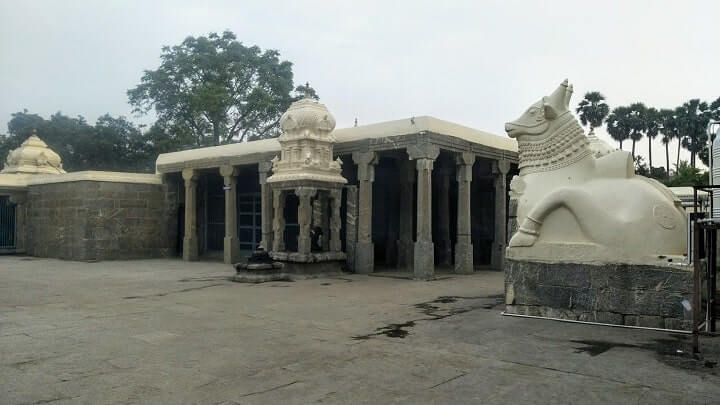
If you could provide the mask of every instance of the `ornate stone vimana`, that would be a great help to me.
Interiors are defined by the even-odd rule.
[[[61,174],[67,172],[63,169],[60,156],[55,152],[49,148],[47,144],[38,137],[34,129],[32,135],[21,144],[21,146],[9,152],[2,173],[31,174]]]
[[[283,133],[278,139],[281,145],[281,156],[273,159],[272,175],[266,180],[273,192],[273,243],[269,250],[273,259],[285,262],[285,272],[307,272],[339,270],[340,262],[346,258],[342,251],[340,235],[341,225],[340,213],[342,188],[347,181],[341,174],[341,159],[333,160],[333,152],[335,120],[324,105],[313,99],[306,97],[292,104],[279,120]],[[298,199],[297,221],[299,230],[296,251],[287,251],[285,241],[286,225],[285,208],[288,198],[293,193]]]
[[[657,264],[674,255],[681,256],[686,252],[686,217],[678,199],[660,182],[635,174],[630,153],[613,149],[595,137],[588,138],[568,108],[573,89],[565,80],[553,93],[530,106],[520,118],[505,125],[507,135],[518,140],[519,158],[519,176],[515,176],[511,182],[511,198],[517,205],[518,230],[509,242],[506,254],[509,259],[548,262]]]

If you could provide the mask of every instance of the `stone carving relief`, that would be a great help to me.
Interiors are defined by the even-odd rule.
[[[586,137],[577,120],[568,109],[573,87],[566,80],[550,95],[531,105],[520,118],[505,125],[507,135],[518,140],[520,173],[511,182],[510,198],[517,201],[517,219],[520,227],[508,244],[507,254],[508,258],[561,262],[626,263],[649,264],[656,263],[666,256],[683,255],[686,249],[685,214],[678,199],[664,186],[658,182],[635,174],[630,153],[605,146]]]

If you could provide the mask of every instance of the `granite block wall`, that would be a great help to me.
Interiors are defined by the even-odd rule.
[[[71,182],[31,185],[28,192],[27,207],[27,253],[33,256],[85,261],[96,260],[133,259],[175,256],[177,235],[178,184],[174,182],[163,184],[147,184],[100,181],[77,181]]]
[[[691,328],[691,312],[684,308],[683,299],[692,302],[692,270],[670,266],[655,266],[620,264],[593,265],[572,263],[547,263],[505,260],[506,313],[528,315],[625,325],[684,330]]]

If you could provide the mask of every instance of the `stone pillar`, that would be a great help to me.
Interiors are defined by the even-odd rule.
[[[374,179],[374,169],[377,162],[377,156],[375,152],[372,151],[368,152],[354,152],[352,155],[353,160],[358,166],[359,195],[358,204],[359,211],[358,220],[358,241],[356,247],[356,263],[355,268],[357,273],[371,273],[374,269],[374,246],[372,240],[372,190]]]
[[[432,279],[434,275],[434,245],[432,241],[432,173],[434,161],[439,155],[439,147],[428,142],[424,142],[407,147],[407,153],[410,158],[416,160],[417,180],[416,215],[416,238],[414,246],[413,259],[414,278],[424,280]]]
[[[415,162],[408,160],[400,167],[400,198],[399,219],[397,249],[398,254],[397,267],[399,268],[412,269],[414,249],[413,236],[413,213],[415,172]]]
[[[26,213],[26,193],[15,193],[10,195],[9,200],[12,204],[15,204],[15,252],[25,252],[26,246],[25,247],[26,234],[25,225]]]
[[[274,211],[273,220],[273,240],[272,251],[277,252],[281,252],[285,250],[284,234],[285,228],[284,212],[285,204],[285,199],[284,190],[275,189],[277,190],[273,190],[273,207]]]
[[[182,170],[182,176],[184,180],[185,190],[185,229],[183,243],[183,260],[188,261],[198,260],[199,251],[197,231],[197,186],[198,174],[195,169],[187,168]]]
[[[272,188],[267,182],[272,167],[272,163],[268,161],[258,163],[259,180],[261,191],[261,226],[262,238],[261,245],[265,251],[269,251],[273,249],[273,211]]]
[[[238,262],[240,257],[239,242],[237,234],[237,179],[238,171],[235,167],[228,165],[224,165],[219,168],[219,173],[223,176],[224,182],[225,204],[225,226],[224,249],[224,263],[229,264],[233,264]]]
[[[308,255],[311,253],[311,245],[310,228],[312,217],[312,203],[311,199],[316,195],[317,191],[315,188],[307,187],[299,187],[295,189],[295,194],[299,197],[298,216],[299,231],[298,240],[298,253]]]
[[[507,199],[507,174],[510,168],[510,162],[506,160],[494,161],[493,170],[495,177],[495,226],[493,248],[491,259],[491,264],[495,269],[502,270],[507,239],[506,219],[507,215],[506,203]]]
[[[436,177],[439,182],[438,187],[439,191],[438,198],[437,221],[438,219],[437,230],[437,238],[436,242],[438,251],[439,264],[446,266],[451,265],[452,259],[452,244],[450,236],[450,209],[449,204],[450,182],[450,170],[446,168],[437,168],[438,175]]]
[[[416,159],[417,175],[417,224],[416,241],[414,247],[414,276],[418,279],[431,279],[434,275],[434,245],[432,239],[432,173],[434,160],[427,158]]]
[[[330,232],[329,213],[329,197],[327,191],[319,192],[314,204],[313,210],[314,210],[313,216],[318,219],[313,226],[319,226],[321,229],[322,235],[320,244],[322,251],[326,251],[330,250]]]
[[[329,250],[333,252],[341,252],[342,248],[340,235],[341,229],[341,219],[342,189],[335,189],[330,191],[331,213],[329,243]]]
[[[471,231],[471,193],[472,171],[475,158],[475,154],[468,152],[464,152],[456,155],[457,178],[458,186],[457,215],[457,235],[455,249],[455,273],[468,274],[473,273],[473,249]]]
[[[346,216],[345,220],[346,224],[346,230],[345,234],[346,246],[345,250],[347,258],[347,266],[352,271],[356,271],[356,257],[355,250],[357,246],[357,236],[358,198],[358,187],[353,185],[348,185],[344,187],[346,191]]]

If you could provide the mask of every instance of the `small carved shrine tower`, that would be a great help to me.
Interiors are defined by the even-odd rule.
[[[292,104],[279,120],[283,134],[277,139],[281,145],[281,156],[273,159],[273,174],[267,180],[273,194],[273,246],[268,249],[273,259],[284,262],[287,271],[306,272],[339,270],[340,262],[346,258],[341,247],[341,217],[340,213],[342,188],[347,181],[341,174],[341,159],[333,160],[333,152],[335,120],[324,105],[313,99],[306,97]],[[297,219],[299,231],[297,238],[297,251],[287,251],[285,242],[286,224],[286,202],[290,193],[298,197]]]

